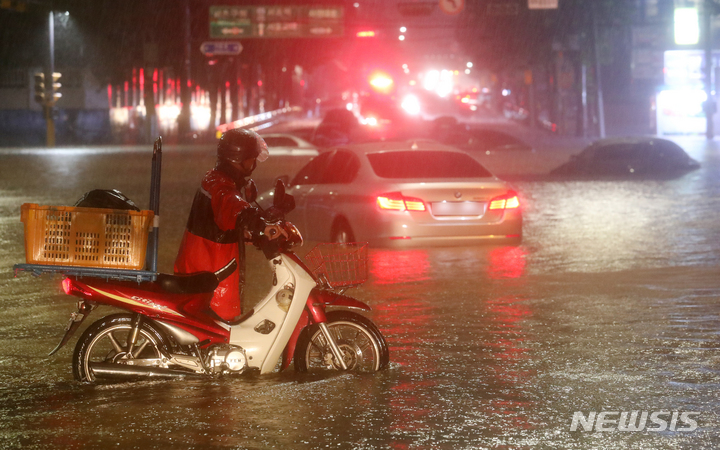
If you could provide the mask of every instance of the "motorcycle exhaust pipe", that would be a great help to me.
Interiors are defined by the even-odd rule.
[[[120,364],[100,363],[90,363],[90,368],[95,376],[101,378],[136,377],[170,378],[203,376],[197,373],[157,367],[133,366]]]

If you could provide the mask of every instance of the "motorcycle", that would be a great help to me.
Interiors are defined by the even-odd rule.
[[[253,370],[263,374],[286,369],[293,361],[296,372],[318,370],[372,372],[383,369],[389,362],[388,346],[382,334],[370,319],[352,310],[370,311],[369,305],[343,294],[358,281],[333,282],[332,255],[342,255],[342,266],[350,264],[360,268],[366,263],[366,246],[354,244],[321,244],[305,257],[315,262],[314,271],[293,250],[304,242],[299,230],[283,217],[295,206],[292,196],[286,194],[283,182],[277,181],[271,207],[262,211],[267,220],[283,228],[286,233],[271,240],[266,236],[252,236],[252,244],[262,250],[272,269],[272,289],[251,311],[232,322],[223,321],[209,309],[215,287],[238,267],[234,259],[217,272],[205,272],[186,275],[157,274],[152,281],[129,280],[79,274],[66,274],[61,283],[65,294],[80,298],[77,311],[72,314],[64,336],[51,355],[64,346],[89,314],[100,305],[116,307],[128,312],[108,315],[90,325],[79,338],[72,357],[73,374],[78,381],[91,383],[105,377],[182,377],[239,374]],[[252,183],[246,194],[250,202],[256,202],[257,190]]]

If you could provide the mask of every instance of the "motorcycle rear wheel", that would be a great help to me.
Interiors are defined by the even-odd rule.
[[[389,352],[387,344],[383,336],[374,324],[364,316],[349,311],[334,311],[327,314],[327,326],[339,347],[349,371],[362,372],[375,372],[386,367],[389,362]],[[340,365],[335,359],[318,324],[305,329],[299,338],[294,355],[295,370],[299,372],[305,372],[309,370],[342,370]]]
[[[91,325],[80,338],[74,350],[72,366],[75,379],[81,382],[95,382],[96,378],[91,367],[92,363],[104,363],[126,365],[133,359],[136,365],[155,365],[153,361],[147,361],[143,364],[141,359],[154,359],[158,361],[162,358],[162,349],[166,348],[166,337],[147,322],[143,322],[139,330],[134,347],[128,350],[128,341],[133,329],[133,316],[129,314],[116,314],[102,318]]]

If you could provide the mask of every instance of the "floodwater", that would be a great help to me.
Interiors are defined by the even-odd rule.
[[[60,339],[75,302],[60,291],[59,278],[11,274],[13,264],[25,261],[18,207],[25,202],[71,206],[88,189],[118,188],[144,208],[148,202],[151,150],[85,149],[23,152],[0,150],[0,448],[238,448],[457,449],[716,448],[720,443],[720,355],[720,145],[690,138],[680,143],[704,166],[674,181],[553,181],[521,174],[540,173],[568,155],[548,149],[534,154],[491,156],[483,162],[498,174],[511,167],[525,210],[524,242],[518,247],[492,246],[370,251],[370,280],[350,293],[375,308],[369,315],[386,337],[391,351],[391,367],[377,374],[299,375],[293,372],[200,380],[144,381],[82,385],[73,380],[70,362],[75,339],[52,358],[46,356]],[[160,269],[170,272],[192,197],[201,176],[213,163],[212,148],[167,148],[163,163]],[[260,252],[249,251],[249,309],[270,285],[269,273]],[[298,161],[273,157],[256,172],[261,187],[268,187],[273,174],[289,173]],[[575,412],[607,414],[606,431],[570,430]],[[656,414],[640,431],[617,431],[619,412]],[[94,311],[85,326],[111,311],[101,309]],[[686,412],[698,425],[675,419]]]

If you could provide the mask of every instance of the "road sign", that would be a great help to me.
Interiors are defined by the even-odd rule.
[[[325,37],[340,37],[344,35],[344,6],[326,5],[320,5],[257,5],[253,6],[239,5],[215,5],[209,7],[210,30],[210,38],[222,39],[271,38],[302,38]]]
[[[236,55],[240,54],[243,48],[239,42],[227,41],[208,41],[203,43],[200,47],[200,51],[204,54],[209,56],[212,55]]]
[[[454,15],[459,13],[463,10],[464,6],[464,0],[439,0],[440,7],[443,12],[450,15]]]
[[[559,1],[557,0],[528,0],[528,9],[558,9],[558,5]]]

